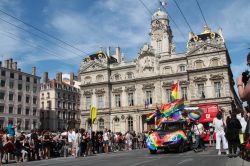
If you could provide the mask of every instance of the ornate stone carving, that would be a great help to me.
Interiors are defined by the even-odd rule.
[[[101,94],[105,93],[105,92],[104,88],[100,88],[102,89],[95,89],[95,94]]]
[[[143,91],[145,89],[154,89],[155,88],[154,83],[149,83],[147,84],[143,84],[143,89],[142,87]]]
[[[118,87],[120,88],[113,88],[112,93],[121,93],[123,91],[122,88],[123,87]]]
[[[125,91],[127,92],[131,91],[135,91],[136,89],[134,84],[133,86],[129,86],[125,87]]]
[[[83,95],[87,96],[85,95],[92,95],[93,94],[93,90],[85,90],[83,94]]]
[[[223,73],[219,73],[221,74],[210,74],[210,80],[219,80],[224,79]]]
[[[206,82],[207,80],[206,75],[205,75],[198,77],[194,77],[194,80],[192,81],[197,82]]]
[[[188,81],[186,80],[183,80],[179,81],[179,84],[182,85],[187,85],[188,83]]]
[[[163,87],[171,87],[174,82],[172,81],[168,81],[170,82],[163,82],[162,88]]]

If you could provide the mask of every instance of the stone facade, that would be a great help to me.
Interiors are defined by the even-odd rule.
[[[69,80],[62,80],[62,73],[57,73],[57,79],[49,80],[47,71],[44,74],[44,80],[41,84],[40,102],[41,110],[41,114],[40,118],[41,122],[41,129],[48,129],[52,131],[64,130],[68,128],[79,128],[80,122],[80,90],[77,83],[74,79],[75,78],[73,73],[70,74]]]
[[[146,115],[154,110],[163,103],[170,103],[170,98],[171,86],[174,82],[179,81],[181,94],[185,99],[185,104],[189,106],[194,106],[201,103],[217,102],[219,106],[225,110],[225,116],[235,105],[241,107],[241,103],[237,96],[233,87],[234,85],[233,75],[230,66],[231,63],[229,53],[225,46],[223,35],[220,29],[216,32],[212,32],[206,25],[204,32],[198,35],[190,33],[186,52],[181,54],[176,54],[175,50],[175,46],[172,40],[173,37],[167,14],[159,9],[154,14],[151,21],[150,42],[145,44],[140,50],[136,59],[132,62],[126,64],[124,55],[120,56],[119,48],[116,48],[115,56],[110,55],[110,48],[104,53],[101,47],[99,52],[90,56],[82,61],[79,73],[81,84],[81,105],[82,115],[81,127],[85,128],[89,128],[89,109],[91,104],[98,107],[97,121],[93,126],[93,130],[102,130],[106,127],[116,132],[125,132],[129,130],[133,130],[139,132],[146,130],[154,126],[154,122],[145,122]]]
[[[22,72],[20,68],[17,68],[17,62],[13,62],[12,59],[5,60],[4,66],[1,61],[0,64],[0,121],[0,125],[3,127],[7,127],[8,121],[12,121],[14,125],[17,125],[17,130],[29,131],[32,129],[38,128],[40,127],[39,112],[40,114],[39,105],[40,81],[40,77],[36,76],[36,69],[34,66],[32,69],[32,74]]]

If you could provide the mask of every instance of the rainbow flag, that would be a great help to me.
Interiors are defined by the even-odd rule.
[[[155,117],[157,117],[157,119],[161,118],[162,114],[159,108],[158,107],[155,111],[148,114],[147,113],[146,120],[148,121]]]
[[[173,102],[166,104],[162,104],[162,112],[164,117],[167,117],[178,111],[182,110],[184,107],[184,99],[182,98],[177,100],[176,100]]]
[[[179,93],[178,95],[179,89],[179,83],[178,82],[174,84],[173,84],[171,88],[172,93],[171,91],[172,102],[173,101],[174,101],[178,99],[179,99]]]
[[[156,115],[155,111],[153,112],[152,112],[148,114],[147,113],[146,120],[147,121],[148,121],[155,117]]]

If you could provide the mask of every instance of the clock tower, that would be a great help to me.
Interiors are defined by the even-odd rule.
[[[172,32],[172,31],[169,25],[169,21],[167,13],[166,13],[160,9],[159,9],[152,15],[151,26],[150,38],[151,45],[155,51],[155,54],[157,54],[161,56],[169,56],[173,53],[175,52],[175,48],[172,42],[173,37]]]

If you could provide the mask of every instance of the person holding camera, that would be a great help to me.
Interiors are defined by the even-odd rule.
[[[249,71],[248,70],[244,71],[238,78],[237,81],[237,85],[238,93],[240,98],[243,102],[246,101],[247,101],[248,107],[250,107],[250,82],[248,82],[248,81],[250,77]],[[250,51],[247,56],[247,65],[250,66]],[[247,128],[246,127],[245,135],[248,136],[250,131],[246,129],[249,129]],[[250,121],[248,118],[247,123],[248,128],[250,125]]]
[[[248,101],[246,102],[250,103],[250,83],[248,83],[249,77],[250,79],[249,71],[245,70],[247,71],[245,71],[238,77],[237,82],[238,93],[241,100],[244,101]],[[247,58],[247,65],[250,66],[250,53],[249,51]]]

